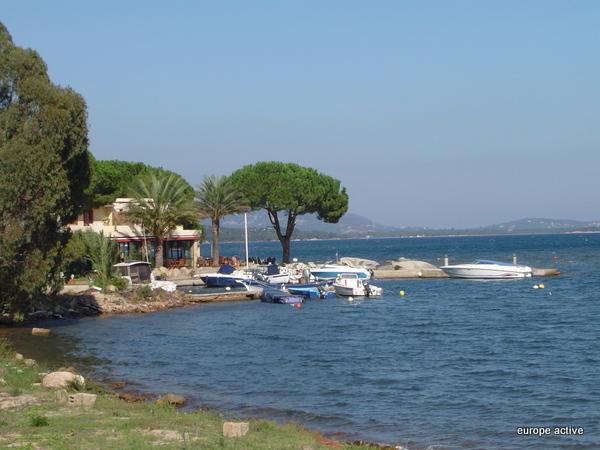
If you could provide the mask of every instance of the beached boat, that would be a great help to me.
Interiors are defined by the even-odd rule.
[[[355,274],[358,278],[367,280],[371,278],[371,271],[367,269],[359,267],[353,267],[345,265],[333,264],[326,264],[314,269],[310,269],[311,276],[316,280],[335,280],[338,276],[346,274]]]
[[[383,292],[382,288],[371,285],[367,280],[361,279],[355,274],[350,273],[338,276],[333,284],[336,294],[343,296],[364,296],[368,297],[375,296],[380,296]]]
[[[532,267],[501,262],[486,260],[478,260],[473,263],[441,266],[440,269],[451,277],[456,278],[481,279],[501,279],[524,278],[531,277],[533,272]]]
[[[199,277],[207,287],[223,287],[240,286],[241,282],[251,280],[252,276],[248,273],[240,270],[236,270],[233,266],[226,264],[221,266],[216,273],[201,274]]]

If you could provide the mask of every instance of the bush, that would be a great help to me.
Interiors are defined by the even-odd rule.
[[[30,416],[30,424],[32,427],[36,427],[47,426],[49,425],[48,419],[44,416],[38,415],[39,414],[34,414]]]
[[[111,280],[110,284],[111,284],[117,288],[118,290],[122,290],[126,289],[129,285],[128,281],[125,278],[121,277],[113,277]]]
[[[134,296],[134,300],[137,301],[142,301],[148,298],[152,297],[153,292],[152,291],[149,286],[142,286],[135,291]]]

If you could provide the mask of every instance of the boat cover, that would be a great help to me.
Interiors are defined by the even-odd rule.
[[[236,269],[232,266],[228,264],[224,264],[219,268],[218,273],[228,275],[232,274],[235,270]]]

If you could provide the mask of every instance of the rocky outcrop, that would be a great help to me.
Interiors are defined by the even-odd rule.
[[[403,258],[398,258],[400,259],[387,261],[385,265],[380,266],[374,270],[374,274],[375,278],[384,279],[409,278],[447,278],[447,275],[440,269],[428,262]]]
[[[348,257],[343,257],[338,260],[342,264],[354,267],[360,267],[368,269],[375,269],[380,264],[376,261],[362,258]]]
[[[0,392],[0,411],[3,410],[15,409],[32,405],[39,404],[40,401],[36,396],[23,394],[25,395],[12,396],[7,393]]]
[[[85,387],[85,380],[83,376],[64,371],[60,371],[58,372],[52,372],[44,376],[42,380],[42,386],[51,389],[62,389],[74,387],[81,388]]]

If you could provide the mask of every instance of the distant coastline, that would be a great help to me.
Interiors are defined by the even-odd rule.
[[[579,234],[600,234],[600,230],[547,230],[508,232],[503,233],[499,232],[477,232],[473,230],[464,233],[432,234],[387,235],[349,236],[335,236],[319,237],[301,238],[293,239],[292,242],[323,241],[369,240],[372,239],[410,239],[433,238],[475,237],[489,237],[512,236],[527,236],[550,235]],[[264,238],[260,239],[251,238],[252,242],[268,243],[269,242],[278,242],[277,238],[269,239]],[[243,239],[221,239],[221,243],[235,244],[244,242]],[[256,230],[248,230],[251,235]]]

